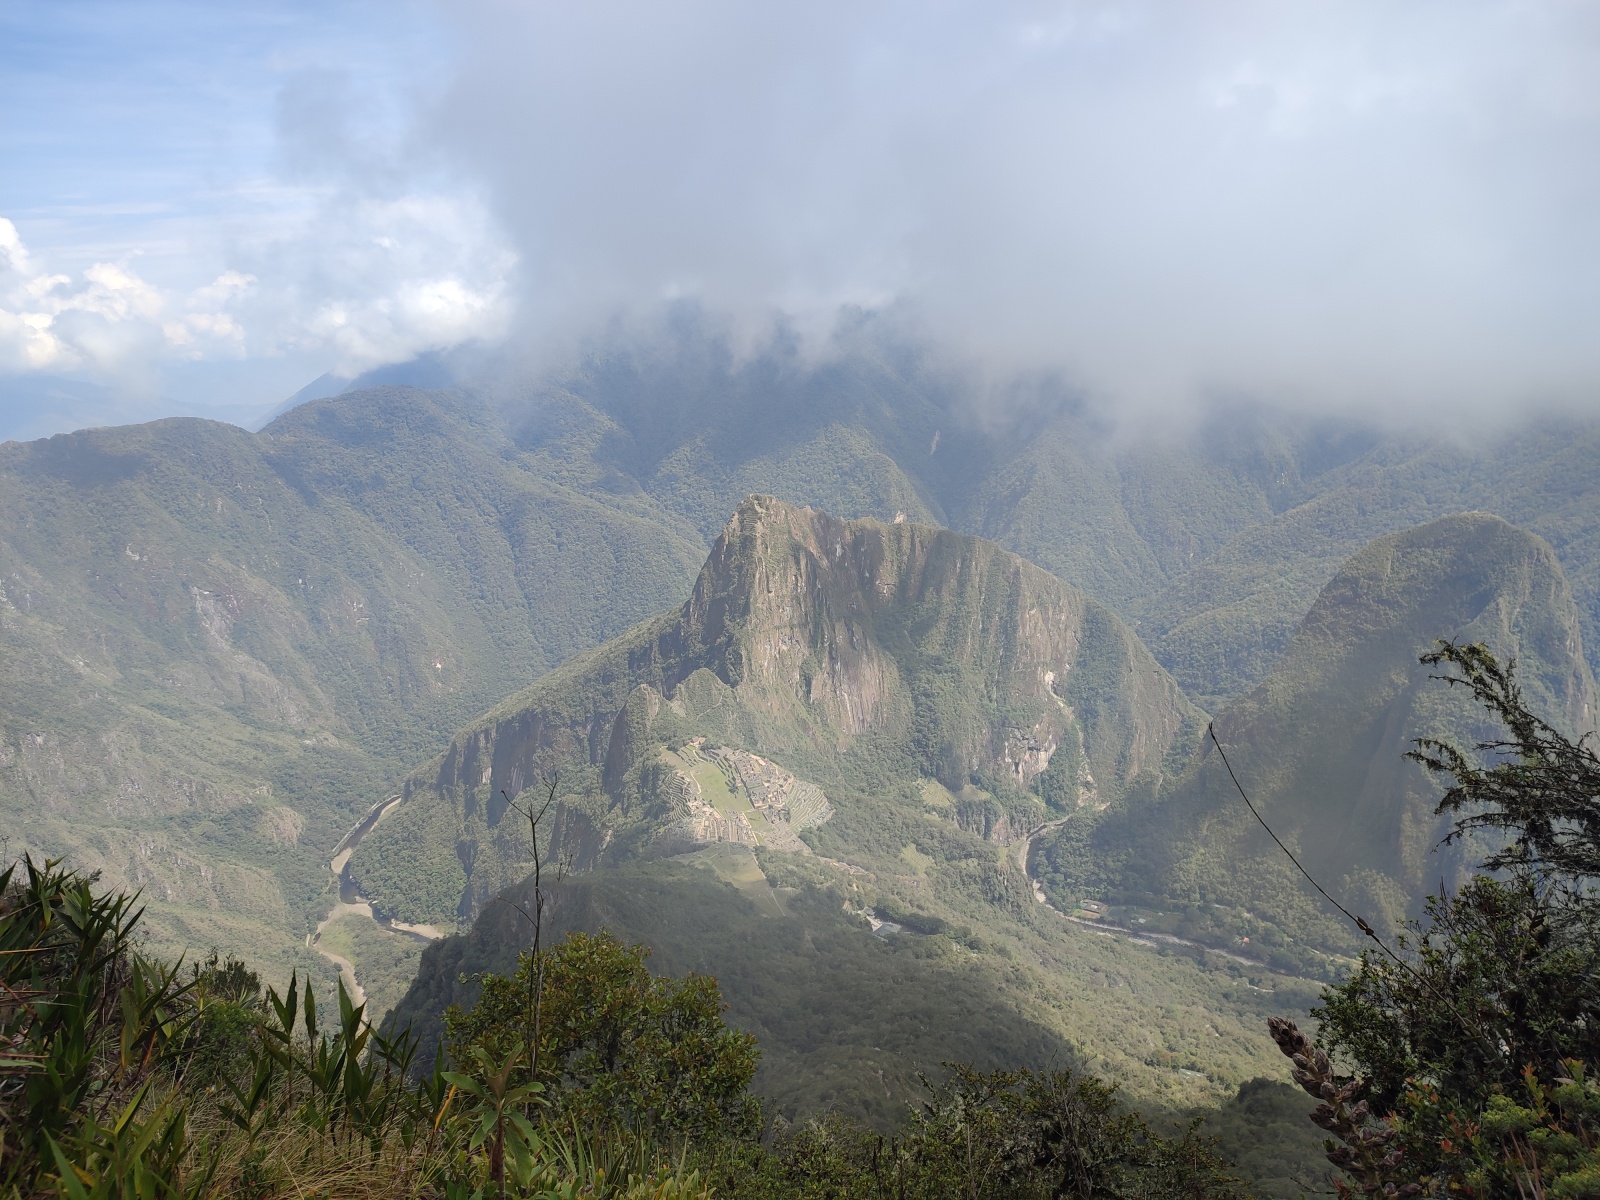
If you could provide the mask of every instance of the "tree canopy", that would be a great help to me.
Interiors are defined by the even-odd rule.
[[[501,1057],[533,1041],[536,1052],[527,1056],[519,1071],[544,1087],[547,1102],[565,1115],[585,1121],[649,1127],[675,1133],[722,1133],[745,1130],[759,1121],[758,1107],[747,1092],[759,1055],[753,1036],[728,1028],[721,1017],[724,1006],[715,980],[706,976],[656,977],[646,969],[647,948],[626,945],[605,931],[592,935],[576,932],[549,951],[522,953],[513,975],[484,975],[479,1000],[469,1011],[454,1006],[445,1017],[452,1058],[468,1059],[471,1047],[480,1046]]]

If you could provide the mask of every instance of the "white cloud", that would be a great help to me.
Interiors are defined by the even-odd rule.
[[[122,263],[93,262],[78,277],[37,271],[13,222],[0,217],[0,248],[6,268],[0,272],[0,366],[8,369],[87,370],[108,374],[139,372],[161,353],[162,345],[192,346],[202,337],[241,342],[244,332],[222,308],[245,277],[226,275],[189,296],[184,315],[166,319],[173,305],[170,297]]]
[[[62,296],[56,302],[56,313],[78,311],[101,317],[110,323],[121,323],[133,320],[148,320],[159,316],[165,306],[165,300],[159,291],[122,266],[108,263],[95,263],[83,272],[85,286]],[[61,289],[51,289],[52,295]]]
[[[0,216],[0,278],[13,274],[27,276],[31,274],[28,253],[13,222]]]
[[[76,283],[69,275],[38,272],[13,222],[0,217],[0,253],[4,254],[4,270],[0,272],[0,366],[16,369],[73,369],[87,366],[109,369],[121,366],[129,351],[145,340],[166,305],[161,293],[121,264],[96,262],[84,270]]]
[[[148,216],[119,249],[80,237],[81,255],[0,219],[0,363],[120,371],[176,360],[310,361],[348,373],[470,340],[554,341],[691,296],[747,332],[779,314],[821,342],[841,304],[910,313],[938,341],[1000,370],[1060,369],[1113,403],[1164,406],[1216,393],[1345,405],[1505,405],[1529,399],[1600,397],[1600,24],[1600,7],[1571,0],[1215,0],[892,0],[755,6],[738,0],[451,0],[387,67],[341,51],[266,55],[248,106],[257,140],[278,144],[216,184],[204,215],[173,200],[171,219]],[[349,51],[391,44],[376,30],[340,34]],[[425,70],[395,66],[426,41]]]
[[[891,297],[919,312],[939,340],[1010,367],[1064,367],[1108,398],[1161,405],[1212,392],[1379,404],[1502,404],[1532,397],[1600,397],[1600,155],[1600,7],[1557,0],[1432,0],[1399,6],[1377,0],[987,2],[749,5],[730,0],[535,2],[461,0],[448,6],[468,49],[432,130],[435,145],[488,185],[493,207],[523,257],[522,298],[531,332],[592,324],[615,310],[687,294],[746,317]]]
[[[268,352],[326,350],[335,371],[348,377],[371,367],[474,340],[493,340],[505,334],[510,313],[510,278],[515,262],[483,208],[467,197],[406,191],[394,197],[368,196],[355,186],[333,192],[304,227],[244,255],[263,282],[250,307],[254,320],[276,334]]]
[[[432,350],[504,336],[510,311],[509,279],[514,263],[480,206],[456,196],[404,193],[394,198],[372,198],[354,190],[335,190],[298,222],[276,224],[263,238],[237,237],[227,251],[235,262],[205,284],[187,291],[154,286],[125,263],[93,262],[75,277],[39,271],[12,223],[0,218],[0,344],[0,369],[89,370],[104,375],[148,374],[164,361],[312,354],[345,376]]]
[[[250,291],[258,281],[255,276],[228,269],[211,283],[197,289],[188,297],[183,314],[163,322],[162,331],[167,345],[182,357],[195,361],[226,355],[241,358],[246,352],[246,337],[244,328],[229,309]]]

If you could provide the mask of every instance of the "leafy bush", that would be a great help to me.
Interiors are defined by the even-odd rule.
[[[947,1084],[924,1082],[929,1098],[898,1136],[886,1137],[838,1116],[810,1122],[780,1140],[776,1153],[749,1154],[713,1167],[706,1172],[732,1199],[849,1197],[918,1200],[1100,1198],[1107,1200],[1223,1200],[1244,1194],[1193,1124],[1175,1140],[1157,1136],[1144,1119],[1119,1103],[1114,1086],[1070,1072],[980,1072],[958,1065]]]
[[[28,859],[0,874],[0,1190],[5,1197],[191,1197],[237,1195],[259,1200],[281,1196],[473,1196],[506,1182],[504,1166],[477,1135],[492,1104],[493,1064],[475,1059],[454,1083],[440,1070],[415,1084],[407,1078],[416,1050],[409,1033],[388,1037],[373,1028],[340,984],[332,1022],[320,1018],[314,992],[295,977],[284,993],[266,990],[241,962],[213,957],[181,977],[180,965],[148,961],[133,948],[142,912],[127,895],[97,890],[94,878]],[[699,1197],[705,1190],[648,1142],[640,1149],[607,1133],[549,1127],[524,1140],[511,1183],[528,1196]],[[511,1103],[533,1108],[531,1093],[514,1093]]]
[[[181,1115],[158,1103],[146,1119],[138,1118],[153,1085],[153,1063],[187,1035],[194,1017],[176,969],[146,959],[132,949],[140,914],[126,895],[96,893],[91,880],[30,858],[0,873],[0,1187],[32,1195],[71,1157],[121,1172],[134,1170],[126,1157],[158,1159],[167,1170],[184,1161],[189,1150]]]
[[[551,951],[521,954],[513,976],[485,975],[480,997],[469,1012],[455,1005],[445,1014],[451,1054],[458,1063],[482,1049],[499,1058],[527,1046],[516,1078],[537,1084],[554,1113],[589,1124],[644,1128],[664,1134],[749,1132],[759,1127],[759,1108],[747,1093],[759,1057],[753,1036],[728,1029],[721,1016],[724,1007],[715,979],[693,975],[680,979],[652,977],[643,965],[648,952],[643,946],[626,946],[604,930],[596,935],[573,933]]]

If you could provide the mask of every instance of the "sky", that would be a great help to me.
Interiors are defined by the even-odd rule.
[[[270,405],[327,370],[343,376],[457,346],[502,347],[532,365],[560,356],[618,319],[647,324],[665,303],[695,301],[750,347],[782,324],[824,356],[841,310],[872,309],[989,376],[1054,371],[1110,410],[1154,414],[1236,399],[1420,417],[1600,404],[1600,9],[1596,0],[1082,3],[935,0],[757,5],[721,0],[487,0],[207,4],[154,0],[0,0],[0,376],[86,380],[153,405]]]

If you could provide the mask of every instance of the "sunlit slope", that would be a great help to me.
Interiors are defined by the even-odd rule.
[[[669,831],[718,816],[721,770],[753,813],[732,823],[775,847],[800,833],[821,854],[897,858],[908,843],[902,823],[938,811],[946,828],[1009,846],[1051,815],[1107,804],[1135,787],[1153,788],[1195,741],[1202,718],[1134,635],[1107,608],[990,542],[909,522],[843,521],[761,496],[743,502],[716,542],[685,605],[563,666],[459,732],[443,756],[406,780],[406,800],[363,844],[351,864],[367,895],[407,922],[468,918],[495,890],[519,879],[529,864],[525,830],[506,805],[555,770],[569,799],[568,847],[590,861],[657,853]],[[766,792],[798,795],[802,782],[827,794],[831,817],[801,820]],[[763,839],[759,828],[776,804],[786,825]],[[735,829],[682,835],[692,841],[738,840]],[[687,742],[696,762],[707,761],[703,779],[681,756]]]
[[[63,855],[123,886],[142,887],[159,945],[218,946],[282,965],[301,941],[326,885],[326,855],[347,824],[447,730],[572,650],[601,639],[681,593],[702,553],[672,523],[533,479],[507,459],[509,445],[464,404],[399,388],[302,407],[257,436],[218,423],[180,419],[0,446],[0,805],[9,851]],[[570,529],[583,528],[582,546],[564,543]]]
[[[1378,539],[1350,559],[1322,592],[1265,681],[1217,716],[1216,730],[1240,778],[1269,823],[1325,887],[1373,922],[1390,929],[1417,910],[1423,895],[1456,881],[1464,865],[1462,848],[1438,848],[1448,823],[1432,814],[1439,789],[1421,768],[1402,759],[1416,737],[1443,735],[1469,741],[1481,731],[1481,719],[1466,696],[1437,682],[1417,659],[1438,638],[1481,641],[1516,663],[1533,705],[1567,730],[1593,726],[1593,682],[1584,656],[1578,611],[1560,564],[1547,542],[1496,517],[1469,512]],[[1211,912],[1209,934],[1254,935],[1255,953],[1276,940],[1348,951],[1361,939],[1316,896],[1246,810],[1216,753],[1205,749],[1155,805],[1110,811],[1096,826],[1065,827],[1041,854],[1040,869],[1056,896],[1099,895],[1157,911],[1197,905]]]
[[[603,346],[573,369],[541,381],[445,392],[386,387],[299,406],[258,435],[194,420],[97,431],[0,449],[0,584],[7,635],[0,646],[0,796],[13,846],[75,852],[197,922],[177,939],[225,945],[286,921],[288,944],[302,938],[334,839],[485,706],[683,597],[728,513],[751,491],[841,514],[937,524],[987,536],[1079,588],[1133,626],[1195,704],[1214,712],[1261,682],[1338,566],[1371,538],[1466,508],[1495,512],[1549,539],[1572,583],[1587,646],[1599,645],[1600,557],[1596,427],[1547,421],[1501,432],[1475,445],[1287,416],[1219,412],[1186,428],[1113,432],[1051,381],[1025,381],[990,394],[922,352],[865,332],[819,360],[782,346],[747,355],[702,330],[651,344]]]

